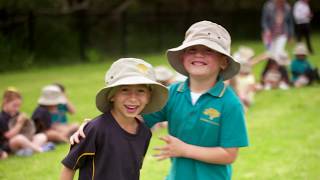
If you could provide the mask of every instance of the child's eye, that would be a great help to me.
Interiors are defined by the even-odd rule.
[[[123,92],[126,92],[130,90],[127,88],[121,88],[122,93]]]
[[[213,50],[208,48],[208,50],[207,48],[205,52],[208,54],[213,54],[217,53]]]
[[[140,93],[144,93],[148,90],[144,89],[138,89],[138,92]]]
[[[186,53],[193,54],[196,52],[196,49],[192,48],[190,48],[186,50]]]

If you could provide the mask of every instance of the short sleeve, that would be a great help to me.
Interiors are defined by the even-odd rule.
[[[227,106],[223,115],[222,119],[220,139],[220,144],[221,146],[226,148],[239,147],[243,147],[248,146],[248,140],[246,126],[244,113],[242,105],[239,103],[232,103]]]
[[[146,125],[150,128],[151,128],[157,123],[165,120],[165,112],[164,112],[165,110],[163,109],[159,111],[154,113],[143,115],[143,118]]]
[[[71,146],[70,150],[67,156],[62,160],[62,164],[63,164],[67,167],[74,170],[79,168],[83,166],[84,162],[89,158],[89,159],[94,157],[95,156],[96,148],[95,143],[96,139],[96,135],[97,135],[95,127],[92,124],[94,123],[87,123],[89,124],[85,127],[84,132],[86,134],[86,138],[81,139],[80,143]]]
[[[174,108],[172,106],[172,101],[174,94],[175,93],[177,88],[181,83],[180,81],[179,83],[175,83],[169,86],[169,96],[166,104],[160,111],[144,115],[143,116],[144,121],[146,125],[150,128],[152,128],[156,123],[164,121],[168,121],[167,117],[168,109]]]
[[[36,128],[36,132],[42,132],[50,128],[51,126],[51,117],[49,111],[46,110],[46,109],[39,107],[34,111],[34,112],[32,116],[32,121],[33,119]]]

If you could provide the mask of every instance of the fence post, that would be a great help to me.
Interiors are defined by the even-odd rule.
[[[76,13],[76,19],[79,36],[78,35],[79,44],[79,48],[80,58],[82,61],[86,61],[87,60],[86,49],[86,44],[88,40],[88,32],[87,21],[87,17],[86,10],[78,10]]]
[[[28,42],[28,48],[29,52],[33,52],[34,50],[34,38],[35,40],[34,36],[35,18],[33,11],[29,11],[28,16],[27,26],[28,28],[28,38],[27,36]]]
[[[121,38],[120,36],[121,40],[121,54],[124,56],[126,56],[128,52],[128,45],[127,38],[128,34],[127,29],[127,13],[128,12],[124,11],[121,16],[122,25]]]

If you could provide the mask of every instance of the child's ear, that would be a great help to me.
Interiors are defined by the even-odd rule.
[[[222,70],[224,70],[228,67],[229,63],[227,56],[223,56],[221,60],[220,66]]]

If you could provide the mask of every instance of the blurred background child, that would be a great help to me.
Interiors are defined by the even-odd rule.
[[[60,126],[61,122],[59,125],[52,122],[52,119],[58,119],[59,113],[58,105],[60,104],[64,104],[67,102],[65,97],[60,89],[55,85],[46,85],[42,90],[41,96],[38,100],[38,106],[34,111],[32,117],[32,118],[35,123],[37,132],[44,132],[47,136],[49,140],[49,141],[60,142],[68,142],[68,140],[70,133],[72,133],[70,129],[66,126]]]
[[[234,58],[238,60],[240,64],[240,70],[238,74],[234,77],[231,84],[234,88],[240,99],[246,108],[247,108],[253,103],[254,99],[254,95],[257,90],[257,87],[255,78],[253,74],[252,73],[252,68],[251,59],[252,59],[254,55],[254,51],[250,48],[245,46],[240,46],[238,50],[233,54]]]
[[[264,88],[266,90],[274,89],[279,88],[284,90],[289,89],[290,85],[289,77],[287,69],[287,65],[291,64],[290,63],[290,60],[288,55],[284,50],[282,53],[278,54],[270,54],[267,60],[266,66],[265,67],[262,73],[261,81]]]
[[[58,83],[54,83],[53,85],[57,86],[60,90],[62,95],[64,98],[64,102],[58,104],[57,107],[57,111],[51,112],[51,120],[52,126],[56,129],[61,129],[61,131],[65,131],[68,133],[72,133],[78,129],[79,127],[77,123],[70,123],[68,122],[67,113],[70,114],[74,114],[76,111],[74,104],[71,102],[67,95],[66,90],[66,89],[62,84]]]
[[[42,152],[50,150],[54,148],[51,144],[46,145],[47,139],[46,134],[40,133],[35,134],[35,129],[34,125],[31,120],[27,117],[25,113],[21,113],[20,110],[22,102],[22,97],[20,93],[14,88],[9,88],[3,93],[2,108],[0,116],[0,148],[7,152],[14,152],[18,155],[30,155],[34,152]]]
[[[0,160],[5,159],[9,156],[8,155],[7,152],[3,150],[0,148]]]
[[[308,52],[307,48],[304,43],[298,43],[294,49],[293,53],[295,57],[293,59],[290,66],[292,78],[292,82],[295,87],[299,87],[312,84],[312,83],[316,81],[320,81],[318,69],[312,67],[308,60]]]
[[[173,71],[169,68],[161,65],[162,66],[157,66],[153,69],[155,69],[155,74],[157,82],[158,82],[166,86],[168,86],[172,84],[172,83],[179,82],[183,82],[187,77],[179,73]]]
[[[175,82],[175,75],[173,71],[172,70],[165,66],[157,66],[153,69],[155,70],[156,81],[160,83],[165,86],[169,86],[171,84]]]

